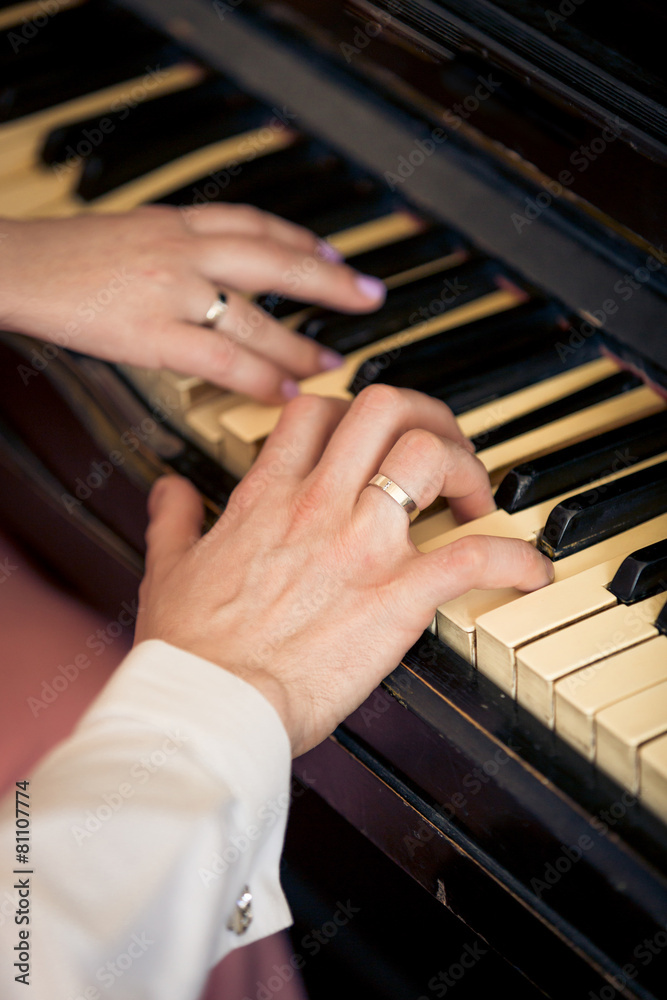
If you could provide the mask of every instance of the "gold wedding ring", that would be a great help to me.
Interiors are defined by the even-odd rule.
[[[379,474],[370,479],[368,486],[376,486],[386,493],[400,505],[407,513],[411,522],[419,515],[420,511],[416,504],[408,494],[399,486],[393,481],[383,475]]]

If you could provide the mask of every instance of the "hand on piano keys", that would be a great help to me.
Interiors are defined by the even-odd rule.
[[[576,323],[558,303],[546,302],[447,228],[424,219],[330,149],[298,131],[293,120],[235,90],[152,32],[138,32],[123,61],[96,65],[94,72],[61,74],[57,67],[88,27],[86,5],[68,12],[58,55],[47,44],[16,53],[21,81],[0,99],[5,114],[0,155],[0,212],[19,219],[130,210],[149,200],[192,206],[185,217],[200,217],[202,201],[250,201],[326,237],[355,267],[384,280],[389,290],[387,302],[370,322],[302,308],[282,293],[268,296],[263,304],[289,327],[346,356],[340,368],[304,378],[301,390],[350,400],[367,384],[378,381],[419,388],[450,403],[496,486],[499,510],[456,528],[448,511],[425,512],[410,529],[414,543],[426,553],[474,532],[539,541],[553,507],[580,493],[604,492],[609,484],[656,466],[667,457],[663,393],[632,380],[603,350],[600,339],[577,335]],[[440,606],[438,634],[484,673],[667,820],[667,712],[655,723],[641,700],[663,699],[664,635],[656,623],[663,577],[626,603],[615,595],[612,581],[631,555],[667,537],[667,504],[658,479],[649,486],[650,501],[636,503],[642,487],[625,504],[631,515],[615,521],[614,504],[599,517],[612,523],[606,538],[586,537],[555,561],[555,585],[521,597],[516,591],[474,592]],[[207,377],[126,368],[126,375],[150,405],[166,401],[175,427],[238,476],[250,469],[280,413],[233,394],[221,394]],[[127,16],[116,11],[103,30],[125,34]],[[59,79],[56,89],[30,84],[43,59],[37,79]],[[616,716],[639,721],[637,731],[628,732]],[[552,648],[572,650],[571,660],[549,654]],[[145,67],[159,64],[160,72],[149,77]],[[599,691],[609,673],[612,686]],[[3,27],[12,25],[10,7]]]
[[[299,392],[295,381],[342,363],[339,355],[288,329],[247,298],[272,289],[287,294],[292,273],[303,273],[299,291],[304,300],[357,312],[376,307],[386,295],[383,283],[341,264],[332,248],[303,228],[245,205],[209,205],[188,218],[169,206],[149,206],[124,214],[56,220],[5,221],[0,321],[5,328],[40,337],[93,356],[150,369],[175,368],[223,388],[246,393],[265,403],[283,402]],[[223,293],[226,309],[211,329],[203,322],[211,303],[216,303]]]
[[[443,403],[412,391],[380,386],[367,389],[349,406],[337,400],[304,396],[288,404],[250,473],[238,484],[217,524],[194,546],[204,515],[200,497],[186,479],[160,479],[151,496],[146,569],[135,639],[161,638],[239,674],[265,694],[282,717],[296,757],[315,746],[367,698],[429,624],[435,604],[474,587],[516,586],[528,591],[545,586],[552,578],[551,562],[526,543],[514,538],[469,538],[424,555],[417,552],[408,535],[409,518],[399,503],[368,482],[378,472],[401,484],[418,505],[428,506],[440,494],[449,496],[461,517],[475,518],[494,507],[488,477]]]

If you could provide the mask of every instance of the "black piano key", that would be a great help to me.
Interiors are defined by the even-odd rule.
[[[323,235],[335,230],[330,229],[328,221],[321,222],[327,216],[342,218],[346,212],[358,210],[359,206],[368,207],[368,203],[382,196],[380,186],[375,180],[368,176],[351,173],[348,168],[341,165],[341,169],[334,171],[326,178],[316,178],[309,187],[299,188],[298,184],[283,190],[276,199],[277,214],[297,224],[306,226]],[[322,233],[322,225],[325,225],[326,233]],[[339,228],[339,222],[333,224]],[[345,228],[344,222],[340,228]]]
[[[504,364],[505,349],[489,355],[477,369],[478,374],[472,373],[452,383],[433,387],[430,394],[445,401],[455,414],[459,415],[475,408],[562,373],[565,368],[552,340],[549,348],[535,352],[536,342],[526,346],[523,361]],[[593,360],[599,356],[599,348],[594,341],[587,341],[582,347],[581,355],[576,356],[577,365]],[[488,363],[495,357],[495,366],[489,370]]]
[[[377,277],[383,280],[390,277],[413,269],[466,248],[464,239],[455,231],[442,226],[433,226],[417,234],[347,258],[347,263],[358,271]]]
[[[260,104],[254,102],[238,110],[230,110],[225,97],[217,95],[214,86],[207,89],[189,108],[187,92],[170,95],[135,109],[127,121],[127,126],[109,134],[84,163],[83,171],[77,189],[77,194],[86,201],[90,201],[188,153],[215,142],[238,135],[266,124],[272,113]]]
[[[550,514],[538,544],[539,550],[555,561],[665,512],[667,508],[667,462],[662,462],[570,498],[557,505]]]
[[[64,162],[73,154],[86,158],[90,156],[96,146],[107,141],[108,137],[120,129],[134,150],[154,141],[155,136],[172,125],[175,131],[174,142],[178,143],[178,131],[188,119],[200,119],[207,115],[238,109],[251,103],[251,99],[230,82],[220,78],[144,102],[131,109],[127,108],[114,110],[53,129],[46,138],[40,156],[43,163],[50,165]],[[98,141],[94,142],[89,153],[81,152],[81,147],[91,147],[90,135],[95,130],[99,135]],[[103,133],[100,127],[101,120],[105,123]]]
[[[667,538],[636,551],[625,558],[617,570],[607,589],[623,604],[631,604],[667,589]]]
[[[374,220],[390,213],[396,209],[395,199],[384,190],[380,183],[367,176],[361,176],[352,186],[343,202],[332,206],[324,211],[295,220],[306,226],[319,236],[324,237]]]
[[[299,137],[286,148],[235,165],[232,170],[224,169],[215,174],[208,174],[161,197],[161,203],[183,206],[195,206],[209,202],[251,203],[268,211],[275,211],[288,192],[294,187],[307,191],[322,179],[323,184],[333,175],[350,172],[348,165],[332,151],[321,144]]]
[[[149,84],[152,77],[183,56],[182,50],[155,31],[125,12],[102,5],[101,9],[92,4],[60,12],[39,29],[23,50],[14,51],[7,32],[0,33],[0,70],[2,74],[0,85],[0,121],[11,120],[134,77],[146,78]]]
[[[495,494],[495,503],[510,514],[618,471],[667,450],[667,413],[661,412],[558,450],[517,466],[505,475]]]
[[[450,255],[455,252],[466,249],[463,239],[454,231],[441,226],[434,226],[418,234],[347,258],[346,263],[358,271],[384,280],[390,277]],[[303,302],[269,295],[264,297],[259,303],[279,320],[303,309]]]
[[[49,69],[57,57],[54,46],[69,54],[69,46],[79,45],[84,41],[85,33],[93,28],[90,6],[83,6],[70,9],[60,10],[43,24],[39,25],[32,19],[26,18],[0,32],[0,71],[9,68],[14,76],[27,76],[46,61]],[[127,33],[146,32],[146,28],[135,19],[124,16]],[[107,5],[101,5],[97,10],[105,28],[109,22],[110,12]]]
[[[482,433],[472,439],[477,450],[491,447],[586,408],[624,393],[641,385],[641,380],[630,372],[623,371],[592,384],[578,391]]]
[[[384,337],[437,316],[496,289],[498,285],[499,268],[486,262],[475,261],[433,276],[423,278],[389,291],[384,305],[374,313],[367,315],[344,315],[328,310],[319,311],[302,325],[300,332],[343,354],[356,350]]]
[[[667,635],[667,601],[663,606],[654,624],[660,634]]]
[[[181,205],[198,205],[208,201],[233,202],[248,202],[265,211],[271,212],[310,229],[322,236],[378,217],[393,210],[393,201],[375,179],[355,169],[321,144],[298,142],[292,147],[235,165],[233,171],[223,170],[163,196],[160,202]]]
[[[416,389],[450,402],[450,397],[459,393],[457,413],[503,394],[504,387],[501,380],[496,384],[496,377],[501,374],[518,388],[536,380],[531,364],[531,355],[537,352],[544,353],[551,346],[551,358],[539,365],[543,377],[563,371],[564,367],[555,346],[562,333],[560,324],[565,322],[562,311],[554,304],[541,301],[526,303],[518,307],[414,342],[389,355],[381,354],[368,359],[357,371],[349,388],[356,394],[367,385],[377,382]],[[595,350],[595,357],[599,351],[592,342],[583,342],[581,362]],[[465,272],[472,264],[448,273]],[[500,372],[503,365],[514,371]]]

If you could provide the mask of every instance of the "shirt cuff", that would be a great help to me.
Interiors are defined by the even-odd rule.
[[[221,929],[221,950],[225,952],[283,929],[293,921],[280,885],[279,868],[290,801],[291,745],[280,716],[267,699],[251,684],[205,659],[159,640],[146,640],[133,648],[78,725],[76,734],[85,737],[87,731],[115,727],[121,719],[165,734],[179,746],[187,745],[187,753],[209,777],[226,785],[239,805],[234,833],[225,851],[212,853],[209,864],[200,867],[200,877],[206,888],[212,888],[217,879],[237,876],[236,895],[240,897],[247,883],[253,896],[253,921],[241,936],[226,927]]]

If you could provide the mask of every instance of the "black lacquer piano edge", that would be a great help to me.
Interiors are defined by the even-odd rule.
[[[497,862],[484,841],[478,843],[444,818],[436,803],[427,799],[372,748],[365,747],[342,727],[329,739],[294,764],[295,778],[313,791],[432,898],[490,946],[540,991],[550,998],[596,996],[607,982],[623,981],[622,961],[631,954],[635,938],[652,937],[665,920],[654,923],[650,916],[621,901],[612,882],[585,902],[585,920],[569,919],[555,906],[535,895],[507,869]],[[650,979],[632,984],[633,988],[622,993],[623,997],[655,1000],[662,997],[660,971],[654,968]],[[425,900],[415,897],[412,905],[422,912]],[[626,929],[625,940],[619,942],[618,927]],[[589,895],[576,886],[577,900]],[[607,910],[607,902],[616,903],[612,913]],[[326,836],[326,830],[316,829],[316,835]]]
[[[525,773],[538,770],[551,784],[554,798],[564,802],[569,798],[568,807],[586,817],[594,817],[620,799],[625,790],[590,763],[519,704],[509,697],[481,672],[473,668],[455,652],[427,631],[406,655],[398,669],[383,684],[396,698],[444,736],[448,736],[448,715],[452,712],[464,717],[489,734],[490,738],[512,748],[525,763]],[[635,811],[618,820],[612,832],[652,862],[664,878],[667,890],[667,826],[647,809],[637,806]],[[401,678],[406,670],[425,682],[415,696],[407,698],[402,693]]]

